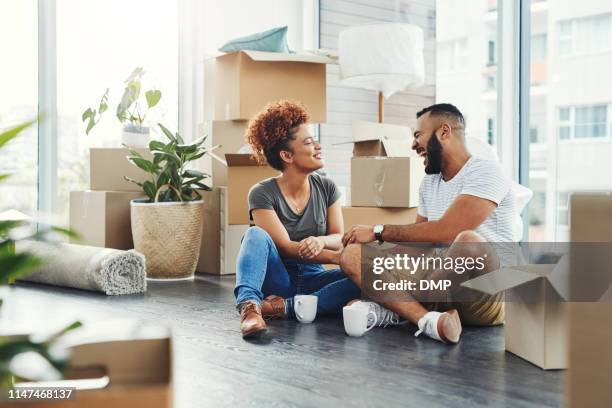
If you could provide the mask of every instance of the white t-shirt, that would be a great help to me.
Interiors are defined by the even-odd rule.
[[[454,177],[448,181],[444,181],[441,174],[426,175],[421,183],[418,210],[418,214],[432,221],[439,220],[457,197],[462,194],[470,195],[489,200],[495,203],[497,207],[482,224],[474,230],[489,242],[505,243],[514,242],[515,198],[510,179],[506,177],[500,165],[494,161],[481,159],[472,156]]]

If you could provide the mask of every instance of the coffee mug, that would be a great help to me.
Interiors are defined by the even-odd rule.
[[[294,298],[294,310],[298,321],[302,323],[309,323],[313,322],[316,316],[317,308],[317,303],[318,299],[317,296],[311,295],[296,295]]]
[[[374,327],[377,322],[377,318],[374,312],[369,310],[367,306],[357,303],[353,305],[343,307],[343,320],[346,333],[350,336],[355,337],[359,337]],[[373,323],[368,328],[368,318],[370,314],[373,316]]]

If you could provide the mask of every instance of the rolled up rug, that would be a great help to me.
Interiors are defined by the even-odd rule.
[[[23,241],[16,245],[16,252],[28,252],[43,259],[45,264],[20,280],[101,292],[107,295],[119,295],[146,292],[145,257],[134,249],[128,251],[71,244],[59,244],[55,245],[34,241]]]

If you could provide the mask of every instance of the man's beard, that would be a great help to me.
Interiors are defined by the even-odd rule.
[[[431,136],[427,144],[427,165],[425,169],[426,174],[437,174],[441,173],[442,161],[442,151],[443,149],[436,136],[435,131]]]

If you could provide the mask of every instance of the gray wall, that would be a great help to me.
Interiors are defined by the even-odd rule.
[[[435,102],[435,0],[377,0],[373,1],[361,0],[320,0],[320,47],[337,51],[338,35],[341,30],[350,26],[378,21],[401,22],[416,24],[422,27],[425,33],[425,52],[426,74],[425,86],[406,92],[399,93],[385,101],[385,122],[414,127],[416,111]],[[351,123],[356,120],[377,121],[377,92],[346,87],[339,85],[338,74],[340,68],[336,65],[327,65],[327,123],[321,125],[320,133],[326,164],[326,171],[340,186],[350,186],[350,160],[352,153],[352,145],[333,146],[333,144],[351,140]]]

